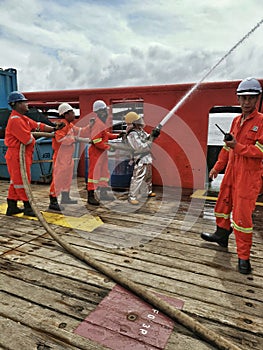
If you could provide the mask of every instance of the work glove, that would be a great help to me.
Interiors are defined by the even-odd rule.
[[[125,133],[127,132],[123,131],[119,133],[117,137],[118,138],[122,138],[127,134]]]
[[[160,134],[160,129],[158,128],[154,128],[156,129],[153,129],[150,135],[152,139],[153,139],[157,138]]]
[[[64,127],[65,127],[66,124],[63,122],[58,122],[60,123],[56,123],[56,125],[54,127],[54,131],[56,131],[62,129]]]

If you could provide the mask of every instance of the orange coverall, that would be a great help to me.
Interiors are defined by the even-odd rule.
[[[115,139],[117,138],[118,134],[113,134],[109,132],[109,127],[107,124],[107,120],[105,124],[96,115],[94,124],[91,129],[91,137],[92,143],[89,149],[89,163],[88,176],[87,191],[96,190],[97,187],[107,187],[110,185],[108,184],[110,177],[108,166],[108,156],[107,151],[111,148],[107,144],[108,140]]]
[[[13,110],[10,115],[7,125],[5,135],[5,144],[8,148],[5,156],[8,170],[10,177],[10,184],[8,192],[8,199],[16,200],[29,201],[25,191],[20,170],[20,162],[19,158],[20,146],[20,142],[26,145],[25,155],[26,169],[29,182],[31,181],[31,175],[30,168],[32,163],[35,140],[31,133],[31,132],[38,128],[40,131],[44,131],[45,124],[37,122]]]
[[[62,191],[69,192],[71,186],[73,173],[74,163],[73,155],[75,150],[75,136],[82,137],[89,137],[90,130],[90,126],[83,128],[74,126],[74,124],[65,120],[63,120],[66,125],[61,130],[56,131],[55,136],[52,140],[52,147],[54,151],[53,158],[53,167],[52,180],[50,188],[50,195],[53,197],[57,197]]]
[[[241,121],[242,115],[235,117],[232,123],[230,133],[234,135],[237,142],[234,150],[224,146],[214,167],[218,173],[227,166],[221,185],[219,194],[215,209],[216,222],[219,227],[230,230],[230,214],[232,211],[232,222],[236,241],[238,257],[245,260],[249,259],[252,242],[252,234],[253,228],[252,215],[258,195],[261,188],[262,180],[263,138],[263,115],[255,109],[245,120],[241,127]]]

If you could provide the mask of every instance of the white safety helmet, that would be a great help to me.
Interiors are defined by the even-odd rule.
[[[102,100],[96,100],[93,104],[93,112],[96,112],[102,109],[106,109],[107,107],[106,103]]]
[[[59,105],[58,110],[59,116],[61,116],[65,114],[67,112],[75,110],[70,106],[71,105],[67,103],[63,103]]]
[[[241,83],[239,84],[237,89],[236,92],[238,96],[243,95],[260,95],[258,94],[262,93],[262,88],[258,80],[254,78],[250,77],[247,78],[241,81]]]

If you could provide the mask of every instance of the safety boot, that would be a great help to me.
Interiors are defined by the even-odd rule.
[[[21,209],[18,207],[17,206],[17,202],[16,200],[8,199],[7,198],[7,202],[8,206],[6,211],[6,215],[9,216],[10,216],[24,212],[23,211],[23,209]]]
[[[132,199],[128,198],[128,202],[133,205],[138,205],[139,203],[140,202],[136,199]]]
[[[76,200],[74,200],[70,198],[69,193],[70,192],[61,192],[61,204],[76,204],[79,202]]]
[[[87,203],[93,205],[97,206],[101,204],[100,203],[95,197],[94,190],[89,190],[88,192],[88,196]]]
[[[23,201],[24,205],[24,215],[33,217],[37,217],[36,216],[29,202],[30,201]]]
[[[113,201],[115,199],[113,195],[111,193],[109,196],[108,191],[108,190],[112,190],[109,188],[105,187],[101,187],[100,190],[100,199],[102,200],[109,201]]]
[[[252,270],[251,267],[249,259],[248,260],[244,260],[239,258],[238,261],[238,269],[241,274],[250,274]]]
[[[49,198],[50,196],[50,200],[49,209],[52,210],[56,211],[60,211],[64,210],[64,207],[60,205],[59,204],[57,200],[57,197],[54,197],[50,195]]]
[[[228,244],[229,236],[232,232],[233,231],[232,227],[228,230],[221,228],[218,225],[215,233],[211,234],[207,233],[203,233],[201,234],[201,238],[207,241],[211,242],[215,242],[221,246],[224,247],[228,247]]]

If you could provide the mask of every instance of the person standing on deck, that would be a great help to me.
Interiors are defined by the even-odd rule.
[[[8,192],[7,203],[8,205],[6,213],[7,216],[11,216],[19,213],[24,212],[24,215],[31,216],[35,216],[35,215],[31,207],[26,194],[23,183],[20,170],[20,161],[19,157],[20,149],[20,144],[22,143],[26,146],[25,153],[26,170],[29,182],[31,181],[30,167],[31,167],[35,141],[34,137],[31,135],[31,131],[37,131],[52,132],[64,127],[64,123],[58,123],[54,127],[32,120],[25,115],[28,110],[27,100],[23,94],[17,91],[12,91],[8,97],[8,102],[12,109],[12,111],[8,120],[5,136],[5,144],[8,148],[5,156],[8,170],[10,177],[10,184]],[[22,200],[24,203],[24,210],[20,209],[17,205],[17,200]]]
[[[201,238],[210,242],[215,242],[221,246],[227,247],[229,236],[233,230],[235,234],[238,258],[238,269],[240,273],[247,274],[251,273],[250,252],[252,244],[252,233],[253,229],[252,214],[255,208],[255,204],[262,184],[263,136],[263,114],[259,113],[256,107],[259,97],[262,92],[262,88],[258,80],[251,78],[245,78],[239,85],[236,92],[242,110],[242,114],[234,118],[231,127],[230,133],[233,139],[229,141],[224,140],[225,144],[219,155],[218,160],[209,174],[210,178],[216,178],[219,172],[226,166],[226,170],[220,188],[218,199],[214,210],[216,219],[217,228],[214,234],[202,233]],[[232,211],[232,228],[231,226],[230,215]]]
[[[89,136],[90,130],[90,126],[83,128],[75,126],[72,122],[75,120],[75,112],[69,103],[61,103],[58,108],[59,116],[65,119],[65,127],[62,129],[56,132],[55,136],[52,141],[52,147],[54,151],[53,158],[53,167],[52,180],[50,188],[50,200],[49,209],[57,211],[63,210],[63,206],[59,206],[57,198],[61,193],[61,204],[77,204],[77,200],[71,199],[69,194],[73,176],[74,164],[73,156],[75,149],[75,143],[79,137],[85,137]]]
[[[109,132],[110,125],[109,124],[108,112],[108,108],[106,104],[103,100],[98,100],[93,103],[93,111],[96,115],[94,119],[93,125],[91,128],[91,145],[88,150],[89,154],[89,161],[88,178],[87,185],[88,197],[87,202],[92,205],[96,205],[96,206],[100,204],[99,200],[95,197],[95,190],[100,189],[100,200],[112,200],[115,198],[107,193],[109,189],[109,185],[110,175],[108,167],[108,156],[107,152],[110,148],[107,141],[121,137],[121,134],[114,134]]]
[[[134,112],[130,112],[126,114],[125,119],[128,127],[126,136],[127,142],[131,148],[134,153],[134,168],[128,195],[128,202],[133,205],[139,205],[138,196],[140,193],[148,197],[155,197],[156,195],[152,190],[152,164],[151,147],[153,139],[159,136],[160,131],[154,130],[150,136],[145,130],[144,132],[144,123],[143,118]]]

